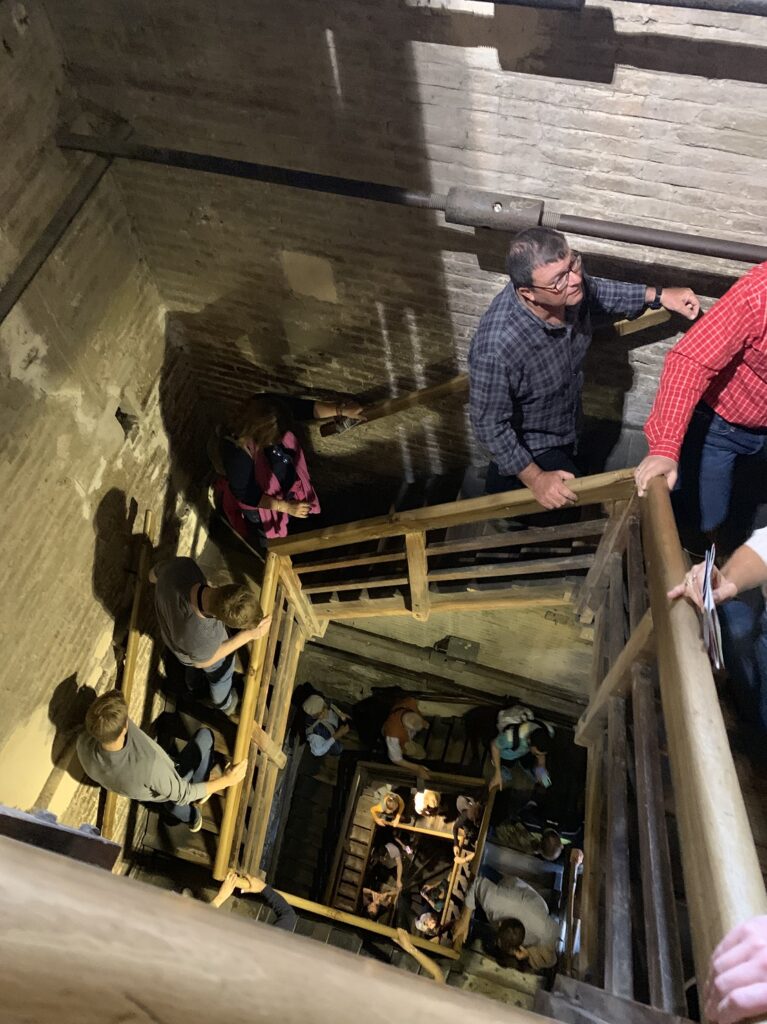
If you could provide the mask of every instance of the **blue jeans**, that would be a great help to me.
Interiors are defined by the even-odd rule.
[[[767,610],[760,590],[756,589],[748,592],[720,606],[719,613],[723,639],[723,649],[725,664],[730,676],[735,704],[740,715],[745,721],[755,724],[762,732],[767,732]]]
[[[733,525],[735,535],[733,543],[738,543],[750,533],[754,511],[761,497],[759,486],[748,486],[748,481],[744,480],[743,499],[733,502],[733,488],[736,481],[736,471],[744,459],[749,459],[747,467],[749,478],[756,479],[754,459],[763,460],[767,454],[767,429],[750,429],[730,423],[701,402],[694,411],[680,455],[679,476],[673,502],[681,524],[708,535],[728,521],[737,509],[738,523]]]
[[[187,687],[192,693],[199,692],[201,680],[208,687],[210,700],[217,707],[225,705],[231,693],[235,662],[233,654],[205,669],[200,669],[193,666],[185,666],[185,679]]]
[[[213,734],[210,729],[201,728],[189,742],[175,760],[176,769],[180,777],[186,781],[197,783],[206,781],[210,772],[213,752],[214,740]],[[193,808],[191,804],[182,805],[168,802],[163,806],[171,815],[181,822],[188,823],[193,819]]]

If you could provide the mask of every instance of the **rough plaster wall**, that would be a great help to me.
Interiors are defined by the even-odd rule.
[[[763,158],[767,142],[767,20],[606,1],[576,14],[448,0],[374,4],[360,0],[315,4],[307,0],[186,4],[89,0],[49,0],[48,7],[67,52],[70,75],[84,96],[126,117],[143,141],[425,189],[466,185],[540,197],[553,209],[762,242],[767,223]],[[287,389],[343,389],[374,397],[431,382],[461,367],[478,317],[500,285],[502,238],[446,226],[439,213],[401,209],[148,166],[121,164],[119,173],[159,288],[176,315],[177,336],[186,339],[207,392],[220,397],[268,384]],[[433,471],[462,462],[472,450],[461,409],[455,401],[430,414],[412,414],[326,443],[322,451],[339,453],[342,468],[375,465],[377,472]],[[658,333],[601,348],[590,361],[586,411],[619,422],[628,390],[627,423],[642,420],[666,346],[681,326],[675,321]],[[703,295],[717,296],[744,268],[715,261],[574,238],[589,255],[592,269],[633,279],[672,283],[690,279]],[[316,268],[289,275],[289,265],[304,256],[317,260]],[[657,345],[632,365],[629,350]]]
[[[351,620],[347,624],[361,631],[428,648],[449,635],[480,644],[477,660],[480,665],[555,685],[564,691],[584,697],[589,694],[592,656],[592,630],[581,625],[570,615],[559,613],[555,610],[531,609],[514,611],[485,611],[472,614],[456,613],[436,613],[425,623],[406,617],[386,617]]]
[[[116,664],[112,644],[124,642],[126,608],[132,594],[131,533],[150,506],[159,518],[176,512],[178,486],[190,468],[179,447],[194,407],[192,386],[182,363],[165,347],[165,324],[160,298],[144,265],[116,182],[105,178],[0,329],[0,489],[3,494],[3,527],[0,543],[4,582],[0,599],[0,800],[25,808],[37,803],[64,812],[78,786],[64,765],[74,723],[84,704],[84,686],[102,689],[114,683]],[[79,176],[87,158],[59,152],[51,140],[61,103],[74,108],[55,39],[40,4],[1,4],[0,131],[4,146],[0,185],[0,273],[5,277],[18,262]],[[143,643],[133,710],[141,718],[151,647]],[[128,439],[114,415],[120,404],[137,416],[138,428]],[[76,800],[95,807],[94,789],[78,792]],[[163,539],[172,543],[172,533],[163,527]]]

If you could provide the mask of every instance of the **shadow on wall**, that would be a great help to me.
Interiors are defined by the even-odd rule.
[[[72,674],[60,682],[55,688],[48,706],[48,718],[56,730],[51,751],[51,761],[54,767],[54,773],[58,770],[80,781],[82,777],[79,766],[71,757],[78,734],[84,724],[87,711],[97,696],[96,692],[91,686],[78,686],[76,674]],[[46,805],[38,800],[41,806]]]
[[[102,606],[115,621],[115,641],[121,636],[127,623],[121,621],[130,605],[133,588],[133,577],[130,572],[133,555],[133,532],[138,509],[135,499],[128,500],[124,491],[117,488],[111,488],[101,499],[94,517],[95,544],[92,571],[93,594]]]
[[[612,10],[591,5],[578,12],[547,10],[495,5],[493,17],[467,13],[417,9],[400,12],[403,40],[419,40],[471,48],[479,46],[496,48],[501,68],[511,72],[601,83],[613,83],[616,66],[626,65],[650,71],[767,84],[767,55],[764,48],[717,40],[689,39],[681,35],[616,32]]]

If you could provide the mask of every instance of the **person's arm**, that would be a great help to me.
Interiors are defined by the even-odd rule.
[[[544,945],[535,945],[533,946],[523,946],[517,951],[518,959],[526,961],[532,970],[541,970],[555,966],[557,962],[557,955],[555,947]]]
[[[767,915],[751,918],[731,930],[714,951],[711,957],[709,975],[705,989],[705,1018],[715,1024],[734,1024],[738,1021],[750,1018],[762,1018],[767,1012]]]
[[[586,278],[588,301],[591,311],[609,316],[622,315],[632,317],[639,315],[645,307],[654,301],[656,296],[656,287],[590,276]],[[700,311],[700,304],[692,289],[675,287],[665,288],[661,289],[660,301],[661,306],[671,312],[675,312],[693,321]]]
[[[489,783],[489,790],[497,789],[500,791],[503,787],[503,781],[501,767],[501,757],[500,752],[495,737],[491,742],[490,748],[492,765],[493,763],[494,773]]]
[[[429,770],[422,765],[415,762],[408,761],[404,758],[399,740],[395,737],[385,737],[387,753],[391,762],[399,767],[412,771],[426,779],[430,776]]]
[[[340,396],[335,402],[315,401],[313,411],[313,418],[320,419],[337,417],[341,418],[364,419],[363,405],[353,398]]]
[[[477,879],[475,878],[465,898],[464,905],[453,929],[453,938],[454,942],[464,943],[468,935],[472,914],[476,907],[477,899]]]
[[[185,806],[195,802],[238,783],[244,778],[248,763],[246,759],[231,767],[216,779],[197,783],[188,781],[179,776],[170,758],[154,741],[150,741],[157,749],[155,756],[148,755],[149,759],[147,766],[149,777],[147,785],[158,802],[169,802]]]
[[[667,354],[654,404],[644,429],[649,445],[649,455],[638,465],[635,476],[640,497],[645,493],[649,480],[657,476],[665,476],[670,490],[676,483],[679,457],[683,439],[695,407],[716,375],[741,353],[747,340],[760,330],[759,312],[754,306],[748,291],[750,283],[742,278],[684,336]]]
[[[237,651],[246,644],[265,634],[268,630],[271,622],[271,615],[263,617],[255,628],[240,631],[219,646],[210,658],[203,662],[194,663],[193,667],[201,669],[208,668]]]
[[[340,728],[334,732],[330,726],[326,723],[322,722],[319,727],[321,732],[315,731],[308,735],[308,743],[312,754],[316,757],[322,757],[331,752],[334,747],[340,748],[340,744],[337,740],[338,733],[345,734]]]
[[[736,550],[721,570],[714,567],[712,571],[713,598],[715,603],[719,604],[731,599],[738,594],[767,583],[767,527],[756,531],[747,542]],[[699,608],[703,608],[702,584],[705,573],[705,563],[698,563],[687,573],[684,580],[670,591],[667,596],[671,599],[687,597]]]

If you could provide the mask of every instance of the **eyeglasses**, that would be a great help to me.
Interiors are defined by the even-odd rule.
[[[571,253],[572,257],[571,261],[568,267],[558,275],[556,279],[549,286],[545,286],[534,284],[533,287],[543,291],[547,291],[558,294],[566,290],[570,274],[580,274],[583,267],[583,258],[581,253],[573,250]]]

